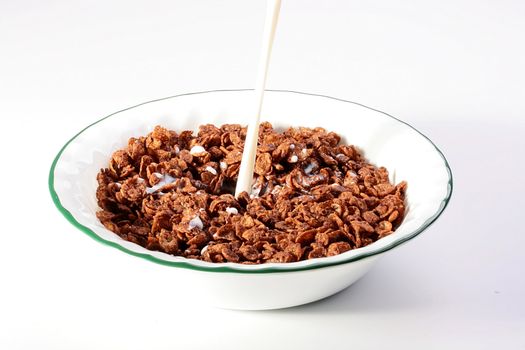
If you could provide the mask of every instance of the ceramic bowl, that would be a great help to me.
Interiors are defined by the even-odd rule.
[[[255,265],[228,263],[215,264],[147,250],[139,245],[126,241],[107,229],[97,220],[96,175],[101,168],[106,167],[113,151],[126,146],[128,138],[147,134],[158,124],[174,130],[196,129],[202,124],[244,123],[252,111],[253,90],[221,90],[177,95],[140,104],[112,114],[86,127],[67,142],[55,157],[50,170],[49,187],[54,203],[67,220],[87,235],[106,245],[145,260],[171,267],[162,269],[166,275],[165,281],[172,281],[174,289],[184,284],[195,294],[205,294],[202,299],[222,308],[258,310],[289,307],[311,302],[331,295],[349,286],[367,272],[379,257],[420,234],[438,218],[448,203],[452,190],[452,177],[449,165],[440,150],[425,136],[409,125],[387,114],[360,104],[330,97],[289,91],[268,91],[265,97],[261,120],[270,122],[277,128],[292,126],[321,127],[339,133],[345,142],[358,146],[371,163],[388,168],[393,182],[407,181],[407,214],[399,228],[392,234],[370,245],[335,256],[284,264],[274,263]]]

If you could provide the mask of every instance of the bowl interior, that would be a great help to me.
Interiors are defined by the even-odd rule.
[[[268,91],[265,96],[261,120],[271,122],[277,129],[292,126],[321,127],[339,133],[343,138],[342,142],[353,144],[360,148],[366,158],[376,166],[384,166],[389,170],[391,179],[396,183],[403,180],[408,182],[407,198],[408,210],[402,225],[392,234],[368,246],[350,251],[337,256],[285,264],[246,265],[229,263],[216,264],[173,256],[164,253],[151,251],[122,239],[102,226],[95,215],[98,208],[95,195],[97,185],[96,176],[100,169],[106,167],[112,153],[126,145],[129,138],[147,134],[157,124],[178,131],[189,129],[197,130],[199,125],[211,123],[217,125],[228,123],[246,124],[246,120],[253,112],[253,90],[228,90],[180,95],[149,102],[117,112],[87,127],[69,141],[57,156],[50,171],[50,189],[55,202],[64,215],[75,225],[96,239],[132,254],[146,258],[162,264],[211,271],[267,272],[308,269],[349,262],[385,251],[417,235],[435,220],[446,206],[452,190],[452,177],[446,160],[433,143],[413,128],[391,116],[359,104],[323,96],[283,91]]]

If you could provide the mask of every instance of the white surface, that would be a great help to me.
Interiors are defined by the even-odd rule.
[[[145,2],[0,1],[0,102],[3,196],[0,307],[0,347],[8,349],[40,349],[245,348],[260,349],[293,347],[316,349],[322,346],[365,348],[525,349],[525,284],[523,275],[525,236],[521,218],[525,204],[524,163],[518,151],[525,149],[524,34],[525,3],[518,1],[379,1],[371,2],[286,0],[283,4],[268,87],[315,92],[358,101],[395,115],[419,128],[441,147],[450,162],[455,176],[453,200],[441,219],[423,235],[381,259],[376,268],[355,285],[330,299],[302,307],[270,312],[236,312],[199,307],[199,302],[177,290],[152,290],[147,287],[161,275],[158,266],[106,248],[74,229],[54,208],[47,192],[47,173],[50,162],[65,140],[84,126],[106,114],[143,101],[184,92],[222,88],[252,87],[258,52],[255,40],[262,30],[264,1],[155,1]]]

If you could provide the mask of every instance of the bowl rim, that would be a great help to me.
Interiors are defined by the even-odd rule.
[[[408,123],[401,120],[387,113],[356,102],[320,94],[278,89],[265,89],[269,92],[288,93],[325,98],[346,103],[357,105],[382,114],[399,122],[409,127],[425,138],[435,149],[442,158],[448,175],[447,192],[436,212],[415,230],[405,236],[395,240],[389,244],[368,252],[363,252],[338,261],[326,261],[326,257],[302,261],[294,263],[276,264],[265,264],[249,265],[234,263],[210,263],[206,266],[192,264],[200,260],[184,258],[184,261],[170,261],[159,258],[150,254],[133,251],[115,242],[107,240],[100,236],[94,231],[78,222],[68,209],[63,206],[54,187],[56,166],[62,154],[68,146],[72,142],[83,132],[97,124],[119,113],[152,103],[184,96],[222,92],[242,92],[251,91],[255,89],[218,89],[195,92],[184,93],[148,101],[114,112],[88,125],[77,133],[63,145],[55,157],[50,168],[48,180],[48,186],[52,200],[59,212],[74,226],[96,241],[124,252],[130,255],[142,258],[161,265],[200,271],[226,273],[278,273],[302,271],[323,268],[350,263],[384,253],[397,247],[416,237],[433,224],[446,208],[451,198],[453,190],[453,178],[450,166],[445,156],[432,140]],[[299,264],[306,261],[310,264],[303,266]],[[357,247],[353,252],[358,251]]]

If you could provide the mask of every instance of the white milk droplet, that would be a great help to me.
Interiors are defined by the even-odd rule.
[[[196,145],[192,147],[190,151],[190,154],[194,155],[199,154],[206,152],[206,151],[203,147],[199,145]]]
[[[202,221],[198,215],[192,219],[190,220],[188,228],[190,230],[194,228],[203,229],[204,225],[203,225]]]
[[[210,166],[208,166],[204,169],[207,171],[213,174],[213,175],[217,175],[217,171],[212,167]]]
[[[232,215],[234,215],[238,214],[238,210],[236,208],[232,207],[228,207],[224,210],[228,213]]]
[[[315,164],[313,163],[309,163],[305,168],[304,170],[306,174],[311,174],[311,173],[313,170],[315,166]]]
[[[167,174],[165,174],[157,184],[151,187],[147,187],[146,189],[146,193],[150,194],[155,192],[160,189],[164,186],[168,184],[172,183],[177,179]]]

